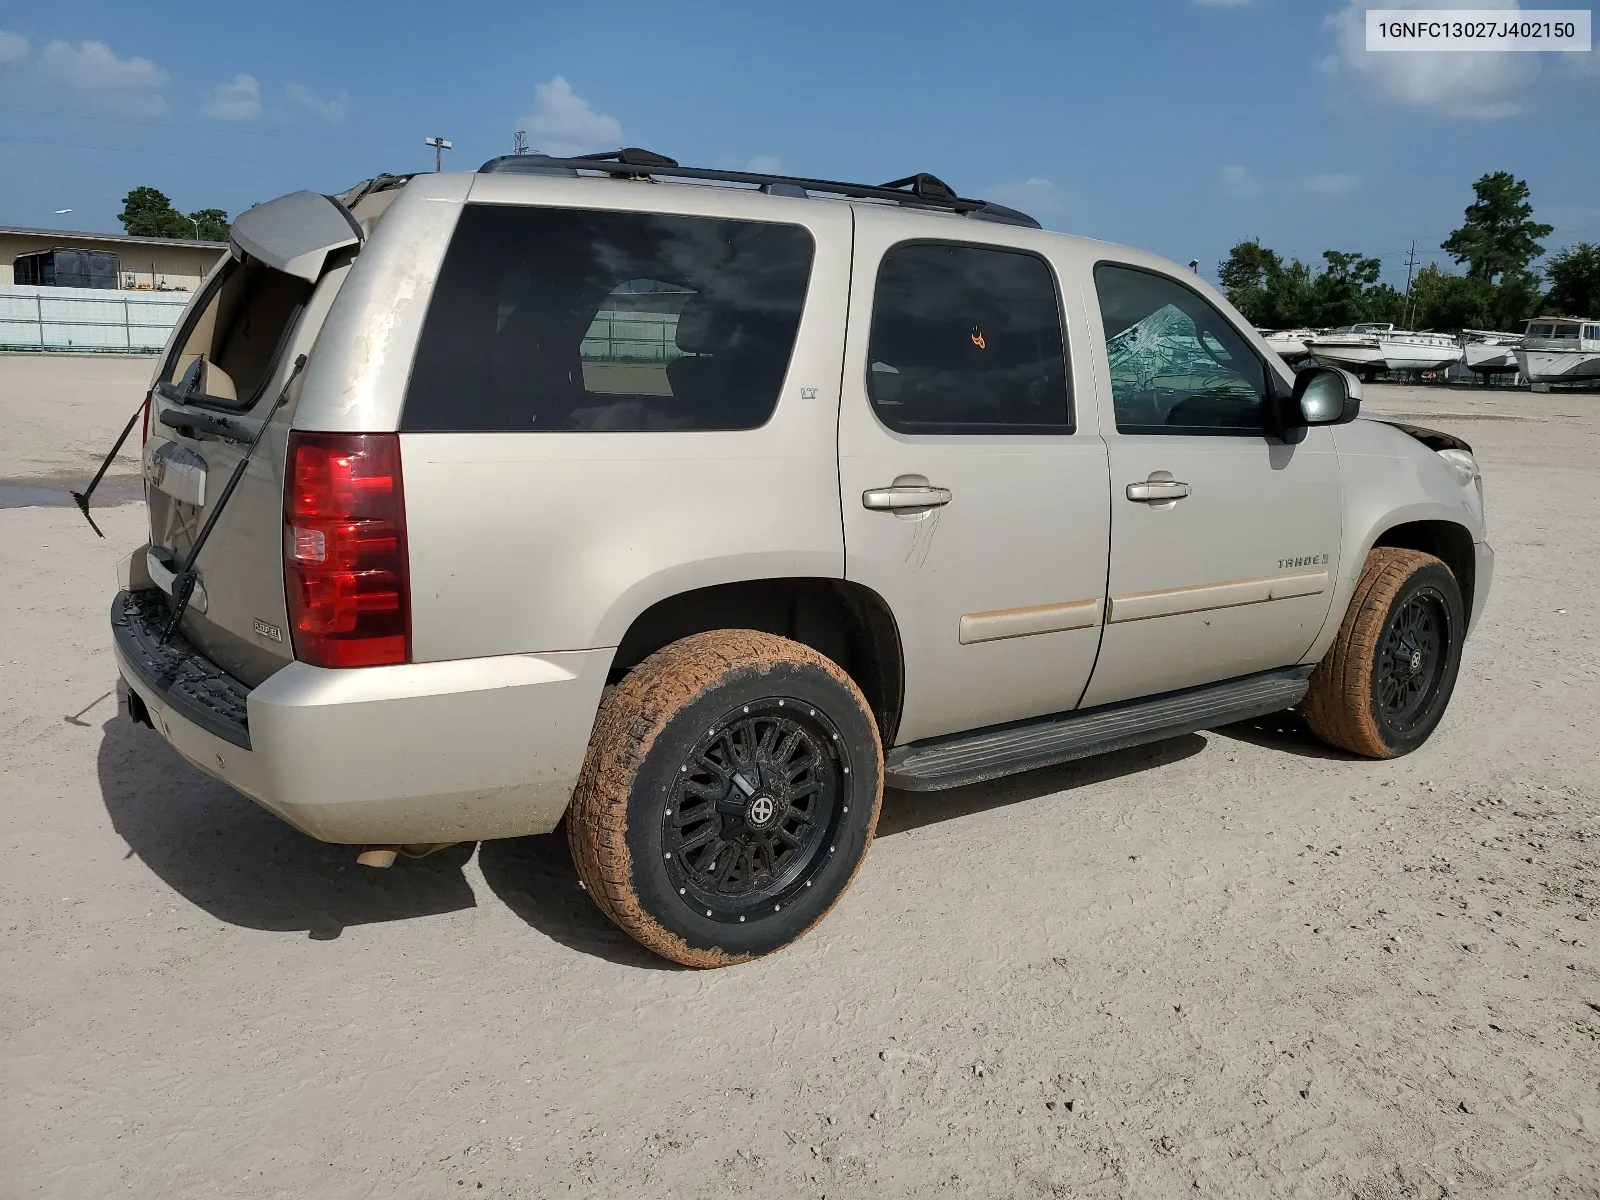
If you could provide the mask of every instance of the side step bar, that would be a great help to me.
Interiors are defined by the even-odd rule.
[[[1088,756],[1169,738],[1292,708],[1305,694],[1313,666],[1305,665],[1089,710],[1069,712],[903,745],[888,753],[885,764],[885,785],[907,791],[932,791],[961,786]]]

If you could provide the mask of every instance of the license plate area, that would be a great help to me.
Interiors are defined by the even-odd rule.
[[[207,466],[205,459],[197,452],[178,443],[167,441],[151,441],[145,448],[143,474],[148,485],[177,501],[199,508],[205,505]]]

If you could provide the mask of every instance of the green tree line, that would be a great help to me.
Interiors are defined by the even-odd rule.
[[[137,187],[125,196],[123,210],[118,217],[127,233],[134,236],[227,241],[231,227],[226,210],[214,208],[201,209],[186,215],[176,209],[165,194],[152,187]]]
[[[1600,244],[1582,242],[1555,253],[1543,267],[1543,280],[1531,265],[1546,252],[1540,243],[1554,228],[1534,220],[1528,185],[1506,171],[1483,175],[1474,185],[1475,201],[1466,208],[1463,222],[1440,247],[1466,271],[1458,274],[1432,264],[1414,279],[1409,298],[1379,279],[1380,260],[1352,252],[1324,251],[1321,267],[1283,258],[1257,241],[1239,242],[1219,268],[1219,279],[1235,307],[1259,328],[1332,327],[1369,321],[1402,324],[1413,328],[1455,332],[1467,328],[1519,331],[1528,319],[1542,313],[1583,317],[1600,314]]]

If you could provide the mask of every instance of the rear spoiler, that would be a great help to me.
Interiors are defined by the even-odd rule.
[[[329,254],[363,242],[365,234],[349,210],[334,197],[308,191],[297,191],[245,211],[233,223],[229,240],[234,258],[248,257],[269,267],[314,283],[319,279]]]

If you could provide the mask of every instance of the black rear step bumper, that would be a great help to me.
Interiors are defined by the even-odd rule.
[[[127,667],[170,708],[198,727],[240,748],[251,750],[247,702],[251,689],[210,661],[177,633],[165,646],[159,640],[170,613],[167,596],[158,589],[118,592],[111,608],[111,624],[117,646]]]

